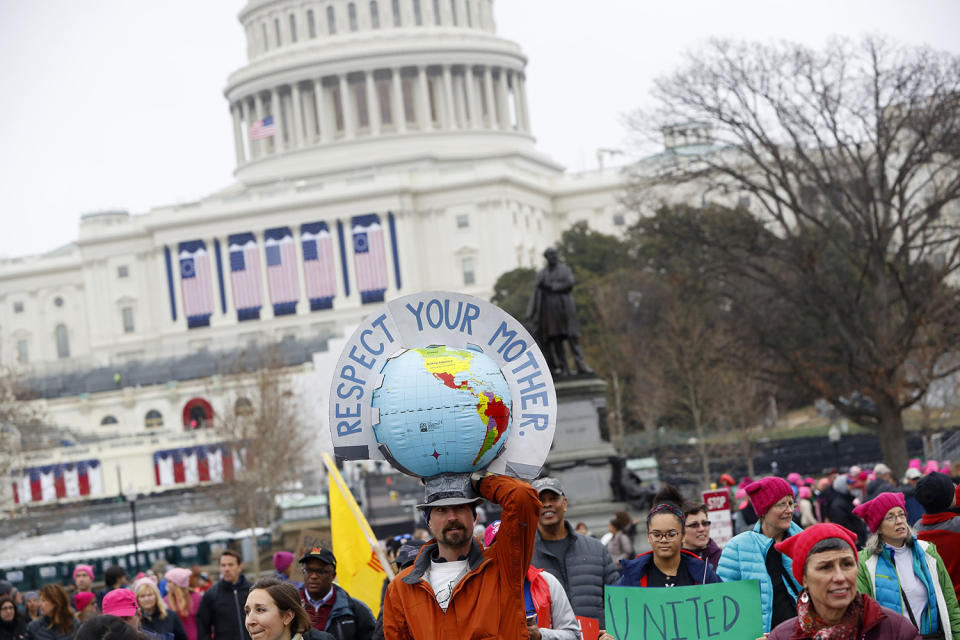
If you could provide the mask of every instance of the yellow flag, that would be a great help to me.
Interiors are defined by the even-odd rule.
[[[392,571],[383,557],[371,528],[330,456],[325,451],[322,455],[328,471],[329,489],[329,506],[333,552],[337,560],[337,583],[353,597],[365,603],[376,616],[379,611],[382,585],[385,577],[393,577]]]

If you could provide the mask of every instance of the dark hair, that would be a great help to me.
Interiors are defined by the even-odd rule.
[[[708,516],[708,511],[707,506],[703,503],[698,503],[690,501],[685,501],[681,506],[681,510],[684,514],[685,518],[701,512]]]
[[[853,551],[849,542],[838,537],[829,537],[819,541],[808,551],[804,568],[805,571],[811,557],[815,554],[828,551]],[[853,557],[857,558],[855,552]]]
[[[302,605],[298,591],[290,583],[284,582],[272,577],[258,579],[249,592],[259,589],[266,590],[281,612],[293,611],[294,615],[291,625],[291,634],[303,633],[312,628],[311,619]]]
[[[74,640],[147,640],[149,636],[136,630],[123,619],[112,615],[98,615],[89,619],[80,626]]]
[[[236,559],[238,565],[242,563],[242,559],[241,555],[237,552],[233,550],[229,549],[224,549],[218,557],[218,565],[220,559],[224,556],[230,556]]]
[[[14,619],[13,617],[14,628],[19,625],[22,617],[19,609],[16,604],[16,603],[10,595],[0,596],[0,608],[4,604],[8,602],[12,604],[14,608]]]
[[[125,569],[117,565],[112,565],[105,570],[104,578],[107,589],[114,587],[120,579],[126,575]]]
[[[654,506],[651,510],[646,519],[647,528],[649,529],[650,522],[653,516],[662,513],[666,513],[672,515],[680,521],[681,532],[685,531],[685,514],[679,507],[684,501],[682,496],[677,488],[669,484],[664,484],[653,499]]]
[[[55,628],[62,634],[67,634],[73,631],[76,623],[72,608],[70,606],[67,595],[63,587],[57,583],[49,583],[42,586],[40,590],[40,596],[45,600],[53,604],[53,614],[49,616],[50,620],[49,628]]]
[[[610,524],[614,526],[617,531],[621,531],[631,524],[632,520],[626,511],[616,511],[614,517],[610,520]]]

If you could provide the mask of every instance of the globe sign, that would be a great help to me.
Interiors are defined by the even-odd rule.
[[[373,393],[372,406],[379,410],[379,423],[373,426],[377,441],[387,446],[395,460],[409,471],[421,477],[428,477],[445,472],[468,473],[482,469],[498,455],[510,432],[512,407],[509,385],[495,362],[479,350],[435,346],[430,348],[408,349],[388,359],[382,369],[383,382]]]

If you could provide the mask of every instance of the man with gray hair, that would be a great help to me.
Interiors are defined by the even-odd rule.
[[[897,492],[898,490],[890,468],[882,462],[874,466],[874,472],[875,478],[866,484],[864,495],[864,502],[871,500],[881,493],[888,492]]]

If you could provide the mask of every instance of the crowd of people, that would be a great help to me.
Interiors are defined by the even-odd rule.
[[[815,479],[793,474],[743,479],[739,484],[726,474],[720,478],[731,493],[736,534],[721,548],[711,535],[710,510],[700,501],[687,499],[673,486],[662,485],[649,512],[637,518],[617,511],[602,539],[591,535],[585,523],[568,522],[569,490],[557,478],[545,477],[530,483],[506,476],[447,474],[427,479],[424,500],[418,507],[424,529],[383,541],[396,576],[384,582],[381,611],[373,611],[338,585],[335,550],[323,547],[273,554],[274,576],[248,581],[239,553],[225,549],[218,558],[219,579],[211,584],[195,570],[174,567],[161,574],[139,574],[131,586],[120,566],[105,570],[103,591],[93,592],[94,567],[79,564],[74,570],[70,596],[61,584],[46,584],[37,592],[20,593],[0,582],[0,640],[83,640],[159,638],[163,640],[337,640],[452,638],[531,638],[547,640],[576,640],[594,620],[600,639],[612,640],[604,619],[604,588],[609,585],[637,588],[691,587],[741,580],[757,580],[764,637],[775,640],[960,638],[960,490],[949,473],[959,471],[913,461],[901,484],[882,463],[868,473],[856,468]],[[483,499],[500,507],[500,519],[484,526]],[[636,539],[644,523],[649,552],[639,553]],[[300,567],[303,584],[291,578],[293,567]]]

